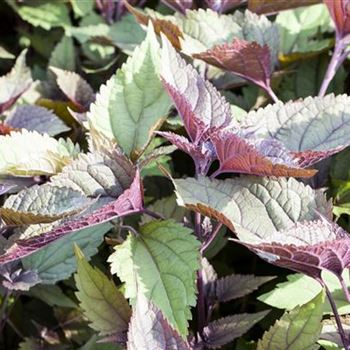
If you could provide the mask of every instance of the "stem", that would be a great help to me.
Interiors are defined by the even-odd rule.
[[[338,331],[345,349],[345,350],[349,350],[350,346],[347,340],[343,326],[334,300],[332,295],[326,284],[322,281],[320,282],[325,289],[326,293],[326,294],[332,309],[337,325]]]
[[[209,239],[203,245],[201,249],[201,253],[203,256],[205,252],[211,244],[216,238],[222,226],[222,223],[218,223],[214,229],[213,230]]]
[[[159,219],[164,220],[164,217],[162,215],[151,210],[146,208],[145,207],[142,211],[142,213],[146,214],[156,219]]]
[[[339,279],[341,286],[343,290],[345,296],[348,301],[350,302],[350,294],[347,286],[343,278],[342,277],[341,275],[339,278]]]
[[[122,224],[121,229],[124,229],[130,231],[135,237],[139,237],[140,236],[139,232],[135,231],[137,230],[135,229],[131,226],[127,225],[123,225]]]
[[[2,303],[0,314],[0,334],[2,334],[3,329],[7,321],[7,317],[6,310],[8,303],[10,295],[10,293],[7,289],[4,296]]]
[[[344,55],[343,51],[346,46],[343,40],[336,38],[336,41],[335,46],[331,60],[329,64],[324,78],[318,95],[319,97],[323,97],[326,93],[327,89],[329,85],[336,73],[339,67],[343,62],[345,59],[347,55]]]
[[[272,89],[271,86],[267,86],[266,88],[265,86],[265,90],[274,102],[276,103],[280,100],[278,98]]]
[[[195,214],[195,232],[198,239],[200,239],[202,235],[201,232],[201,214],[197,212]]]
[[[197,280],[198,298],[197,307],[198,327],[198,332],[201,336],[203,330],[205,326],[206,318],[206,306],[204,290],[204,286],[202,273],[202,269],[199,269],[197,273]]]

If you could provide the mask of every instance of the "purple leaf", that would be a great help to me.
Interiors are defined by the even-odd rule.
[[[252,82],[266,90],[270,89],[271,65],[271,60],[270,51],[268,45],[262,46],[255,42],[251,42],[240,39],[235,39],[233,43],[227,44],[219,45],[205,52],[194,54],[193,57],[204,61],[221,69],[229,71],[239,76]]]
[[[191,9],[193,5],[193,0],[161,0],[163,3],[175,11],[177,11],[185,15],[187,9]]]
[[[0,114],[11,107],[22,94],[29,88],[32,83],[32,79],[30,69],[27,67],[25,62],[26,50],[24,50],[18,57],[14,66],[10,72],[7,75],[0,77]]]
[[[207,7],[219,13],[223,13],[244,3],[247,0],[204,0],[204,1]]]
[[[219,319],[211,323],[203,329],[203,339],[206,347],[213,349],[219,348],[229,343],[235,339],[241,336],[245,333],[252,327],[261,320],[267,315],[269,311],[264,311],[253,314],[238,314]]]
[[[254,140],[250,143],[233,132],[227,132],[221,131],[211,135],[211,139],[215,148],[220,163],[220,167],[215,174],[231,172],[244,173],[255,175],[305,177],[312,177],[317,171],[300,168],[295,164],[291,163],[287,153],[282,149],[276,146],[273,142]],[[264,153],[261,153],[254,145],[255,142]]]
[[[0,264],[10,262],[29,255],[64,236],[85,228],[95,226],[99,224],[107,222],[116,218],[139,212],[143,207],[143,191],[139,173],[138,171],[129,189],[125,190],[117,199],[103,206],[99,209],[87,215],[63,223],[49,231],[38,236],[35,236],[31,238],[19,240],[2,255],[0,257]]]
[[[43,107],[34,105],[22,105],[17,107],[14,111],[6,120],[6,124],[11,127],[19,129],[22,128],[32,131],[36,131],[42,133],[46,133],[51,136],[54,136],[64,132],[68,131],[69,129],[62,120],[51,111]]]
[[[276,13],[280,11],[299,7],[303,6],[307,6],[321,2],[321,0],[295,0],[291,1],[279,0],[248,0],[248,8],[249,10],[258,14],[271,14]],[[335,1],[331,0],[329,1]]]
[[[0,195],[6,194],[8,192],[12,189],[13,189],[17,186],[14,184],[0,184]]]
[[[330,0],[324,0],[325,5],[326,5],[333,20],[335,24],[338,39],[345,37],[346,35],[350,33],[350,0],[336,0],[338,1]]]
[[[132,350],[190,350],[190,346],[188,344],[168,323],[162,314],[160,310],[143,296],[138,294],[136,305],[133,310],[133,314],[130,322],[128,336],[127,349]]]
[[[89,108],[90,104],[95,101],[95,96],[93,91],[91,87],[81,76],[74,72],[66,71],[58,68],[52,67],[50,69],[54,72],[57,78],[57,83],[59,87],[66,96],[79,110],[79,112],[86,112]]]
[[[254,291],[260,287],[263,284],[275,278],[271,276],[263,276],[245,275],[234,274],[218,279],[215,283],[215,292],[217,300],[221,302],[225,302],[242,297]]]

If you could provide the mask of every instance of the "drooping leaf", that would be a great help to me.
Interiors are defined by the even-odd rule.
[[[141,294],[137,296],[137,300],[133,309],[133,315],[129,326],[127,348],[129,350],[140,350],[138,349],[149,350],[159,349],[166,350],[190,350],[190,347],[187,342],[183,339],[179,333],[171,327],[158,308],[144,296]]]
[[[199,242],[191,234],[191,230],[171,220],[165,221],[153,221],[140,228],[140,236],[136,237],[131,235],[121,246],[116,247],[114,252],[108,260],[111,264],[111,273],[116,273],[121,280],[127,284],[125,294],[134,305],[138,294],[141,294],[156,305],[172,326],[185,336],[188,332],[187,320],[191,318],[190,307],[195,305],[195,273],[199,266]]]
[[[288,2],[281,0],[248,0],[248,6],[249,10],[256,13],[261,14],[265,13],[270,14],[289,9],[298,7],[307,6],[320,2],[322,0],[295,0]]]
[[[16,62],[11,71],[6,75],[0,77],[0,83],[1,87],[0,94],[0,114],[12,106],[21,95],[29,88],[32,83],[31,71],[26,65],[25,59],[27,50],[25,50],[17,57]]]
[[[232,72],[237,75],[254,83],[266,90],[270,89],[271,67],[271,60],[269,47],[267,45],[262,46],[255,42],[249,42],[244,40],[236,39],[232,42],[233,43],[216,46],[205,52],[194,54],[192,57],[203,60],[208,63],[224,70]]]
[[[311,97],[301,100],[284,104],[280,102],[260,109],[255,112],[249,112],[243,122],[243,126],[248,137],[274,138],[280,141],[291,151],[295,152],[295,158],[300,159],[300,163],[309,166],[326,157],[338,152],[349,144],[348,135],[350,128],[350,113],[347,109],[350,98],[346,95],[341,95],[335,96],[331,94],[324,97]]]
[[[93,202],[80,192],[66,187],[56,187],[48,183],[41,186],[37,185],[24,189],[17,194],[7,198],[4,204],[0,209],[0,215],[2,220],[9,225],[26,225],[52,222],[62,218],[76,214],[85,209]]]
[[[221,302],[226,302],[238,298],[242,297],[250,293],[259,288],[263,284],[273,279],[275,277],[267,276],[241,275],[237,274],[233,274],[219,279],[214,283],[215,287],[215,295],[217,299]]]
[[[37,236],[26,239],[17,240],[15,244],[10,247],[4,254],[0,256],[0,262],[4,263],[28,256],[45,247],[49,244],[67,235],[68,235],[67,240],[71,237],[70,234],[85,228],[91,228],[117,218],[139,212],[143,207],[143,196],[139,173],[137,173],[134,180],[129,189],[123,192],[116,200],[112,201],[91,213],[63,223],[52,229]],[[70,238],[74,240],[74,235]]]
[[[223,223],[234,231],[242,230],[242,234],[246,230],[262,237],[277,230],[283,230],[300,221],[317,219],[316,210],[327,217],[331,218],[331,207],[322,190],[314,190],[293,179],[277,178],[279,179],[250,177],[220,180],[210,180],[204,177],[173,180],[178,198],[178,204],[199,212],[206,216],[213,217]]]
[[[320,333],[322,326],[321,322],[322,318],[323,305],[325,297],[325,293],[323,291],[316,296],[316,297],[306,304],[300,307],[297,307],[291,311],[284,314],[281,319],[276,322],[274,326],[271,327],[269,331],[265,332],[263,338],[259,341],[257,349],[260,350],[287,349],[293,350],[308,349],[314,349]]]
[[[51,54],[48,65],[50,67],[54,67],[69,71],[75,71],[76,67],[76,56],[73,39],[70,37],[64,35],[61,39],[56,45],[54,49]]]
[[[91,109],[88,114],[88,118],[93,124],[96,129],[102,132],[107,136],[115,139],[120,147],[129,155],[136,158],[143,150],[149,141],[152,131],[157,128],[167,115],[170,104],[168,97],[161,84],[158,74],[158,69],[160,60],[159,55],[159,46],[151,24],[148,29],[147,39],[135,50],[133,55],[100,90],[96,97],[96,102],[91,105]]]
[[[245,333],[252,327],[261,320],[267,315],[269,311],[263,311],[253,314],[238,314],[219,319],[210,323],[204,328],[203,333],[204,342],[205,346],[211,349],[216,349],[221,347],[231,342],[235,339],[242,336]]]
[[[60,171],[62,167],[69,163],[76,154],[77,150],[70,140],[64,141],[63,139],[57,140],[46,134],[42,135],[34,131],[28,131],[24,129],[20,132],[13,132],[9,135],[4,136],[0,136],[0,174],[5,175],[51,175]]]
[[[74,72],[66,71],[55,67],[51,67],[51,69],[55,74],[57,78],[57,83],[60,89],[73,104],[82,112],[86,112],[89,108],[90,105],[95,99],[94,93],[91,87],[81,76]]]
[[[46,133],[51,136],[54,136],[70,130],[68,126],[50,110],[40,106],[32,105],[21,105],[16,108],[6,119],[6,124],[14,128],[22,128],[26,129],[30,131],[36,131],[40,133]]]
[[[33,254],[22,259],[22,264],[26,270],[36,270],[43,284],[52,285],[59,281],[67,278],[75,271],[77,266],[74,254],[74,243],[80,246],[86,258],[89,258],[97,253],[97,248],[103,242],[103,237],[112,227],[112,225],[108,223],[104,223],[90,228],[90,227],[79,230],[73,234],[65,236],[35,252]]]
[[[90,327],[99,332],[100,335],[123,334],[128,330],[128,325],[131,314],[130,308],[124,296],[117,288],[113,281],[103,274],[98,268],[91,266],[85,258],[81,250],[75,245],[75,253],[77,261],[77,272],[74,277],[78,291],[76,295],[80,302],[80,306],[83,310],[84,314],[90,322]]]

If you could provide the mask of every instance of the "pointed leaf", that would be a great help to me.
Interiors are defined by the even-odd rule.
[[[74,71],[76,67],[76,56],[73,39],[70,37],[64,35],[61,39],[56,45],[54,49],[51,54],[48,65],[50,67],[54,67],[70,71]]]
[[[35,131],[28,131],[24,129],[20,132],[13,132],[9,135],[4,136],[0,136],[0,173],[3,175],[51,175],[58,172],[67,164],[71,161],[77,150],[71,142],[72,141],[57,140],[45,134],[40,134]]]
[[[49,182],[41,186],[37,185],[25,189],[18,193],[7,198],[4,204],[0,209],[0,215],[6,224],[11,225],[26,225],[52,222],[65,217],[71,216],[85,209],[93,202],[78,191],[65,187],[60,187],[52,186]]]
[[[250,177],[222,180],[210,180],[200,176],[198,180],[191,178],[174,180],[178,200],[178,204],[201,213],[204,215],[216,218],[234,231],[245,232],[246,230],[262,238],[270,232],[286,229],[295,223],[304,220],[312,220],[318,218],[317,211],[328,217],[332,217],[330,204],[321,190],[314,190],[293,179],[277,178],[279,179]]]
[[[96,102],[91,107],[88,118],[93,124],[96,129],[102,132],[107,136],[115,139],[120,147],[129,155],[137,157],[147,144],[150,138],[152,131],[159,126],[166,116],[168,112],[170,104],[169,100],[162,86],[158,75],[159,57],[159,46],[153,30],[149,25],[147,37],[128,60],[106,84],[102,86],[96,97]]]
[[[149,350],[159,349],[166,350],[190,350],[190,347],[186,341],[171,327],[158,308],[141,294],[137,298],[129,328],[127,348],[129,350],[140,350],[138,349]]]
[[[65,236],[88,227],[91,228],[100,224],[108,222],[119,217],[125,216],[140,211],[143,206],[143,197],[139,173],[137,173],[133,182],[129,189],[125,191],[115,200],[105,205],[91,213],[63,223],[52,229],[40,235],[30,238],[17,240],[15,244],[10,247],[4,254],[0,256],[0,262],[4,263],[25,257],[43,248],[49,244]]]
[[[0,114],[12,106],[21,95],[29,88],[32,83],[31,71],[26,65],[25,58],[27,50],[25,50],[17,57],[16,62],[12,69],[7,75],[0,77],[0,83],[1,87],[0,94]]]
[[[109,279],[97,268],[92,266],[88,263],[80,249],[75,245],[75,251],[77,262],[77,273],[74,275],[78,292],[75,293],[80,302],[80,306],[83,310],[84,314],[90,322],[90,327],[99,332],[100,335],[122,334],[127,331],[129,319],[131,315],[131,310],[126,300],[121,292],[117,288],[113,281]]]
[[[274,138],[280,141],[291,151],[298,152],[296,157],[300,158],[303,154],[306,158],[313,157],[306,164],[310,165],[314,162],[338,151],[343,147],[349,145],[348,133],[350,132],[350,112],[347,108],[350,102],[350,97],[346,95],[341,95],[335,96],[331,94],[324,97],[311,97],[301,100],[284,104],[280,102],[260,109],[255,112],[249,112],[244,121],[244,126],[248,137]],[[318,152],[319,157],[316,157],[316,152]]]
[[[8,118],[6,118],[6,124],[14,128],[22,128],[26,129],[30,131],[36,131],[40,133],[46,133],[51,136],[55,136],[71,129],[58,117],[50,110],[40,106],[30,105],[21,105],[16,108],[13,113],[10,114]]]
[[[259,288],[263,284],[275,278],[274,277],[268,276],[241,275],[238,274],[234,274],[218,279],[215,283],[215,290],[216,298],[221,302],[225,302],[229,301],[233,299],[239,298],[249,294]]]
[[[264,311],[253,314],[238,314],[219,319],[213,322],[209,323],[209,325],[204,328],[203,333],[203,337],[206,348],[207,347],[210,349],[216,349],[221,347],[231,342],[235,339],[242,336],[245,333],[252,327],[261,320],[267,315],[269,311]]]
[[[230,44],[225,44],[216,46],[205,52],[194,54],[193,57],[204,61],[219,68],[232,72],[237,75],[252,82],[265,89],[270,88],[271,66],[271,60],[269,47],[266,45],[262,46],[255,42],[249,42],[244,40],[236,39]]]
[[[187,320],[191,318],[190,307],[195,305],[195,273],[199,266],[199,242],[191,234],[191,230],[171,220],[166,221],[153,221],[141,227],[139,237],[129,235],[128,239],[120,246],[116,247],[114,252],[108,260],[111,264],[111,273],[116,273],[121,280],[126,283],[126,290],[125,294],[134,304],[139,293],[143,295],[157,306],[172,326],[178,330],[182,335],[188,335]]]
[[[93,91],[91,87],[81,76],[74,72],[64,70],[54,67],[49,68],[54,72],[57,78],[57,83],[60,89],[73,104],[82,112],[86,112],[89,108],[90,104],[95,101],[95,96]]]
[[[308,349],[314,349],[320,334],[322,326],[321,322],[322,318],[323,305],[325,298],[325,294],[323,291],[308,303],[291,311],[284,314],[281,319],[276,322],[275,325],[271,327],[269,331],[264,334],[263,338],[259,341],[257,349],[260,350],[287,349],[293,350]]]

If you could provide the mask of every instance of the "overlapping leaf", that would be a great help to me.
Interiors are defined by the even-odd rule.
[[[149,301],[142,295],[138,295],[136,303],[133,309],[133,315],[129,326],[127,348],[129,350],[137,350],[141,349],[148,350],[160,349],[165,350],[190,350],[190,346],[169,324],[160,311],[153,303]]]
[[[51,136],[54,136],[60,134],[69,130],[69,127],[58,117],[50,110],[40,106],[32,105],[21,105],[16,108],[13,113],[10,114],[8,118],[6,118],[6,125],[19,129],[22,128],[26,129],[30,131],[36,131],[40,133],[45,133]]]
[[[115,200],[90,213],[74,219],[63,222],[57,226],[37,236],[26,239],[17,240],[15,244],[8,249],[4,254],[0,256],[0,262],[4,263],[28,256],[51,243],[63,237],[76,231],[95,226],[123,216],[138,212],[143,208],[143,196],[139,173],[137,173],[129,189],[125,191]]]
[[[139,294],[143,295],[157,306],[172,326],[185,336],[188,332],[187,320],[191,318],[190,307],[195,305],[195,273],[199,266],[199,242],[191,234],[191,230],[171,220],[166,221],[154,221],[142,226],[138,237],[130,235],[123,245],[116,247],[115,252],[109,258],[112,273],[116,273],[121,280],[126,283],[126,290],[125,294],[134,304]]]
[[[135,50],[133,55],[123,66],[106,84],[102,86],[96,97],[96,102],[91,107],[88,118],[93,124],[96,129],[103,132],[107,136],[116,140],[119,145],[126,153],[135,157],[139,156],[142,151],[149,141],[151,132],[163,121],[168,112],[170,104],[169,99],[162,86],[158,75],[159,59],[159,46],[155,34],[151,25],[149,25],[147,37],[143,43]]]
[[[25,59],[26,55],[26,50],[24,50],[18,57],[14,66],[10,72],[7,75],[0,77],[0,83],[1,87],[0,94],[0,114],[2,114],[6,109],[10,108],[23,93],[29,88],[32,83],[31,71],[26,65]]]
[[[57,140],[46,134],[40,134],[35,131],[28,131],[24,129],[20,132],[13,132],[9,135],[4,136],[0,136],[0,173],[3,175],[51,175],[58,172],[75,157],[78,150],[69,139],[66,141],[62,139]]]

